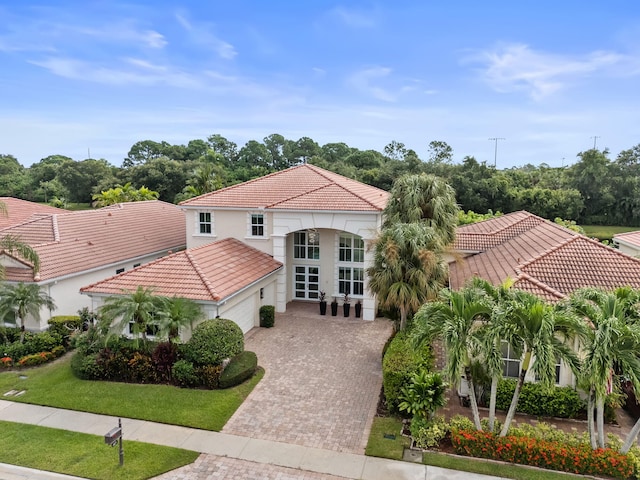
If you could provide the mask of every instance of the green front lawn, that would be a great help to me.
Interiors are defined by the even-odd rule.
[[[73,375],[69,365],[71,356],[70,355],[56,362],[27,370],[0,373],[0,395],[11,390],[26,390],[25,394],[19,397],[1,397],[7,400],[122,417],[138,419],[216,431],[220,431],[225,424],[253,389],[264,373],[262,369],[251,379],[239,386],[224,390],[193,390],[164,385],[146,385],[80,380]],[[27,378],[21,379],[24,374]]]
[[[410,439],[401,435],[402,422],[399,418],[393,417],[374,417],[372,427],[365,452],[366,455],[371,456],[398,460],[402,460],[403,456],[404,448],[410,446]],[[396,438],[389,438],[394,435]]]
[[[104,443],[103,437],[31,425],[0,421],[0,429],[3,443],[0,449],[0,463],[6,463],[87,478],[108,480],[112,479],[143,480],[194,462],[199,454],[192,451],[132,441],[123,440],[124,456],[124,467],[119,466],[118,447],[112,448]]]

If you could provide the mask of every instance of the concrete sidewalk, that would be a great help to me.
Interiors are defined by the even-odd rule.
[[[435,467],[321,449],[189,428],[123,418],[122,422],[124,439],[182,448],[207,454],[299,470],[302,478],[305,472],[313,472],[351,479],[374,480],[392,479],[423,480],[457,479],[480,480],[495,480],[499,478],[443,469]],[[118,424],[116,417],[52,408],[0,400],[0,420],[51,427],[101,436]],[[50,480],[75,478],[0,464],[0,480]]]

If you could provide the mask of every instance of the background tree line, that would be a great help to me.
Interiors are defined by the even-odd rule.
[[[135,189],[145,187],[158,193],[161,200],[174,202],[307,162],[389,191],[394,180],[405,174],[429,173],[441,177],[455,189],[457,201],[462,209],[486,214],[489,210],[507,212],[524,209],[546,218],[562,217],[586,224],[640,226],[640,144],[622,152],[614,159],[609,159],[609,152],[594,149],[579,153],[577,162],[565,168],[553,168],[544,163],[500,170],[469,155],[455,162],[452,148],[443,141],[431,141],[427,158],[420,158],[415,151],[396,141],[389,143],[382,152],[358,149],[343,143],[328,143],[322,146],[307,136],[294,141],[277,134],[268,135],[261,141],[251,140],[241,147],[217,133],[205,139],[190,140],[187,145],[173,145],[163,141],[144,140],[134,144],[119,168],[102,159],[75,160],[61,155],[51,155],[26,168],[13,155],[0,155],[0,196],[12,196],[32,201],[51,202],[54,198],[76,203],[90,203],[93,195],[117,186],[131,185]]]

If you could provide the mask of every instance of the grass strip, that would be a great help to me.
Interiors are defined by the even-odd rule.
[[[39,426],[0,421],[0,431],[2,431],[3,445],[0,451],[0,462],[86,478],[107,480],[114,479],[140,480],[149,478],[194,462],[200,453],[187,450],[133,441],[123,440],[124,456],[124,467],[119,466],[118,448],[113,448],[105,444],[103,437]]]
[[[248,381],[238,386],[223,390],[203,390],[187,389],[164,385],[147,385],[81,380],[74,376],[69,365],[71,355],[56,362],[27,370],[0,373],[0,395],[11,390],[26,391],[22,396],[1,397],[6,400],[101,414],[137,419],[215,431],[220,431],[225,424],[250,393],[265,373],[262,369]]]
[[[518,480],[556,480],[583,479],[586,477],[571,474],[540,469],[512,464],[506,464],[479,459],[441,454],[436,452],[425,452],[423,455],[423,464],[430,465],[450,469]]]
[[[398,460],[402,460],[403,456],[404,448],[410,446],[410,440],[400,434],[402,427],[402,421],[395,417],[374,417],[372,427],[365,451],[365,455]],[[389,438],[394,435],[396,438]]]

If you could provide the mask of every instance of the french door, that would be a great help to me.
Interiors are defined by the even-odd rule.
[[[294,299],[301,300],[317,300],[319,297],[319,267],[315,266],[299,265],[294,265]]]

